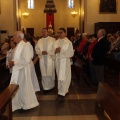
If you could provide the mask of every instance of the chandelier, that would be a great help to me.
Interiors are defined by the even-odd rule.
[[[22,12],[22,16],[26,19],[27,17],[28,19],[29,13],[25,12],[23,14]]]
[[[55,9],[55,5],[53,1],[54,0],[47,0],[44,11],[44,13],[46,13],[50,15],[57,12],[56,7]]]
[[[73,11],[72,10],[71,14],[74,18],[78,13],[79,12]]]
[[[29,14],[30,13],[26,12],[26,6],[25,7],[25,12],[23,13],[22,14],[22,15],[25,19],[28,18]]]

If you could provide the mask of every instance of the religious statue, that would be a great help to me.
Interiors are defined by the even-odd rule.
[[[50,23],[48,27],[48,32],[51,34],[53,34],[53,30],[51,22]]]
[[[79,33],[79,29],[77,27],[75,31],[76,34]]]

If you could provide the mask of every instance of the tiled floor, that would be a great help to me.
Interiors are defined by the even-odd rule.
[[[96,94],[78,94],[74,95],[70,95],[66,96],[66,101],[61,103],[56,100],[56,95],[38,95],[38,99],[40,104],[39,105],[39,106],[33,109],[25,111],[19,110],[15,112],[14,113],[14,118],[13,120],[46,120],[46,119],[49,120],[77,120],[81,119],[86,120],[98,120],[97,116],[95,114],[95,102]]]
[[[84,77],[84,79],[83,80],[79,80],[76,76],[74,72],[72,72],[72,80],[69,92],[69,94],[67,94],[65,98],[65,102],[60,102],[56,100],[57,94],[57,80],[56,82],[56,86],[54,90],[49,92],[49,93],[44,95],[42,92],[42,90],[36,94],[39,102],[39,106],[30,110],[25,111],[21,110],[15,111],[13,114],[13,120],[83,120],[98,120],[97,116],[95,114],[95,103],[97,88],[91,85],[90,81],[86,80],[89,78]],[[41,87],[41,82],[39,74],[38,77],[40,81],[40,85]],[[38,71],[37,73],[39,73]]]
[[[33,117],[14,117],[14,119],[12,120],[98,120],[97,116],[95,115],[76,115],[74,116],[47,116]]]

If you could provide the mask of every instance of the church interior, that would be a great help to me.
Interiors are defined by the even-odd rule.
[[[120,0],[0,0],[0,120],[57,120],[55,119],[62,120],[120,120],[120,55],[120,4]],[[47,29],[50,36],[57,40],[59,38],[58,35],[59,28],[65,28],[67,37],[72,43],[74,51],[74,55],[71,59],[71,81],[68,94],[66,94],[64,102],[60,102],[56,100],[58,88],[57,76],[55,74],[55,88],[51,90],[44,94],[41,78],[42,80],[41,73],[39,63],[39,59],[34,49],[34,54],[33,62],[37,76],[38,82],[40,87],[40,91],[36,92],[36,96],[40,106],[27,110],[22,109],[12,112],[12,98],[19,88],[20,87],[16,85],[10,86],[11,73],[9,71],[6,67],[6,52],[9,50],[3,49],[2,51],[2,45],[9,43],[11,40],[15,31],[21,31],[29,36],[33,38],[33,49],[37,42],[42,36],[42,31],[43,27]],[[89,45],[91,44],[90,40],[97,35],[99,29],[104,29],[106,32],[106,38],[109,42],[109,49],[106,54],[104,60],[104,81],[97,83],[92,79],[92,72],[87,56]],[[78,51],[81,42],[83,38],[85,35],[86,42],[84,46],[82,44],[82,52]]]

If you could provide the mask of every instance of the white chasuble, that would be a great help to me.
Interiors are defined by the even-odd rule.
[[[22,69],[20,68],[25,67],[21,65],[20,62],[20,57],[22,56],[20,56],[24,46],[24,42],[22,40],[16,47],[13,60],[15,62],[13,63],[17,65],[13,66],[13,72],[11,78],[11,83],[17,84],[18,82],[19,69]]]
[[[54,56],[55,58],[53,46],[55,40],[54,39],[54,38],[48,36],[47,38],[42,38],[38,41],[36,46],[35,49],[36,49],[36,53],[37,53],[40,59],[40,65],[42,76],[52,76],[52,74],[54,67]],[[48,54],[46,55],[42,55],[42,51],[47,51]]]
[[[67,65],[69,65],[70,61],[70,59],[73,55],[74,54],[72,46],[70,41],[66,38],[62,39],[58,39],[55,43],[55,49],[58,47],[62,48],[61,49],[60,53],[57,53],[56,56],[56,62],[57,66],[56,64],[57,68],[58,76],[58,80],[64,81],[65,79],[66,81],[66,73]]]
[[[17,46],[15,52],[13,62],[14,60],[14,63],[12,75],[11,79],[10,84],[17,84],[19,85],[19,89],[13,98],[12,103],[12,111],[14,111],[18,109],[30,109],[39,105],[39,104],[36,97],[34,89],[32,83],[31,79],[30,66],[31,56],[29,48],[27,44],[23,41],[21,41]]]
[[[34,52],[33,47],[28,41],[27,44],[28,45],[30,49],[31,59],[35,58],[34,57]]]
[[[58,81],[58,94],[64,96],[65,96],[65,95],[68,91],[70,85],[71,79],[71,66],[70,59],[73,55],[74,53],[72,44],[70,40],[69,41],[66,37],[63,39],[59,39],[55,41],[55,49],[59,47],[61,48],[60,53],[56,53],[56,57],[55,62],[56,69]]]
[[[32,59],[34,58],[34,53],[32,45],[28,42],[27,43],[27,44],[30,49],[31,58],[30,65],[30,71],[31,75],[30,73],[31,77],[31,78],[34,90],[36,91],[34,92],[40,91],[40,89],[37,77],[34,66]]]

